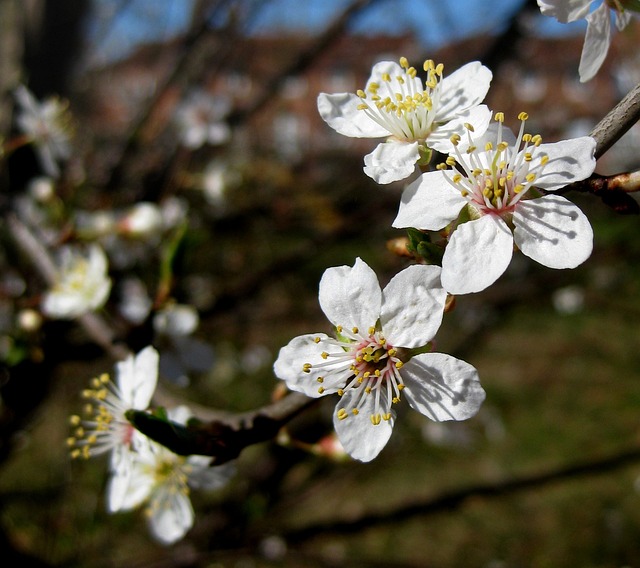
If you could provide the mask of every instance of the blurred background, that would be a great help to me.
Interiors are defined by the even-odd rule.
[[[464,423],[436,424],[403,407],[390,443],[376,460],[367,464],[314,455],[304,448],[330,434],[334,400],[327,400],[289,425],[294,444],[265,443],[248,448],[237,461],[238,474],[222,492],[192,494],[197,523],[180,543],[165,549],[150,539],[141,512],[109,516],[105,510],[106,460],[70,461],[67,447],[68,415],[78,413],[89,378],[112,370],[114,360],[75,322],[48,321],[27,330],[20,314],[37,306],[46,286],[13,238],[5,217],[16,214],[36,228],[48,248],[96,230],[105,211],[126,211],[139,201],[155,204],[163,215],[162,230],[152,235],[99,236],[109,255],[114,289],[104,313],[117,339],[135,351],[153,342],[163,354],[162,385],[178,400],[231,411],[246,411],[268,403],[279,385],[270,369],[279,349],[298,334],[330,330],[317,302],[317,283],[326,267],[352,263],[358,255],[377,271],[383,285],[409,262],[391,244],[404,233],[391,227],[403,185],[378,186],[362,172],[362,160],[376,142],[339,136],[320,119],[315,103],[319,92],[353,92],[365,86],[373,62],[405,56],[418,68],[427,57],[445,65],[445,74],[472,60],[481,60],[495,74],[486,103],[515,128],[519,111],[528,111],[530,128],[548,142],[586,134],[640,79],[637,20],[615,36],[606,62],[591,83],[579,84],[577,72],[585,25],[562,26],[540,14],[535,2],[520,0],[304,0],[0,0],[0,133],[6,141],[16,134],[12,91],[22,82],[40,99],[55,95],[67,100],[74,124],[73,153],[55,184],[55,199],[44,206],[31,182],[42,173],[31,147],[22,147],[2,162],[0,281],[0,554],[3,566],[128,567],[487,567],[640,567],[640,354],[637,322],[640,315],[640,247],[638,216],[618,214],[595,196],[568,194],[588,215],[596,231],[593,256],[581,268],[553,272],[518,254],[499,283],[480,294],[459,298],[437,337],[437,348],[476,365],[488,397],[478,416]],[[640,167],[640,129],[637,124],[599,161],[597,172],[606,175]],[[220,118],[215,137],[187,142],[181,135],[186,110],[199,102]],[[177,305],[195,307],[198,323],[181,332],[171,331],[156,316]]]

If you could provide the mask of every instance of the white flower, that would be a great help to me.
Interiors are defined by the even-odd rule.
[[[336,340],[322,333],[299,336],[281,349],[274,366],[276,376],[284,380],[289,388],[312,397],[335,393],[341,395],[334,416],[334,424],[339,440],[348,454],[361,461],[370,461],[378,455],[390,437],[395,418],[394,404],[398,403],[403,392],[412,408],[435,421],[467,419],[476,413],[485,397],[475,369],[465,362],[442,353],[423,353],[412,356],[412,349],[423,348],[432,340],[441,323],[446,294],[440,285],[440,267],[415,265],[399,273],[381,290],[374,272],[364,261],[357,259],[353,267],[344,266],[327,269],[320,282],[319,299],[322,309],[337,331]]]
[[[220,97],[215,97],[205,91],[193,91],[188,98],[176,110],[175,120],[180,136],[182,144],[191,149],[197,149],[206,144],[218,145],[227,141],[231,135],[229,127],[223,120],[230,110],[230,105],[227,99]]]
[[[131,355],[125,360],[116,364],[116,379],[114,384],[106,373],[92,380],[91,388],[83,391],[83,397],[88,401],[84,411],[88,416],[85,420],[77,415],[70,418],[75,430],[74,434],[67,442],[71,449],[71,456],[75,458],[88,458],[112,451],[110,468],[115,471],[125,471],[130,469],[131,453],[135,430],[126,418],[125,413],[128,409],[147,410],[157,384],[159,354],[153,347],[148,346],[135,356]],[[111,510],[119,508],[118,503],[109,503]]]
[[[132,467],[127,471],[114,471],[109,486],[108,493],[110,502],[118,502],[120,506],[110,512],[130,510],[144,504],[152,536],[163,544],[171,544],[182,538],[194,523],[194,513],[189,496],[190,488],[205,489],[217,489],[225,485],[234,472],[233,464],[210,467],[211,458],[204,456],[194,455],[187,457],[179,456],[168,449],[136,432],[144,441],[139,443],[133,456]],[[168,411],[168,419],[184,425],[190,416],[190,411],[185,407],[178,407]]]
[[[636,0],[605,0],[594,10],[590,12],[591,6],[597,3],[593,0],[536,0],[543,15],[555,17],[560,23],[569,23],[586,17],[587,23],[587,29],[579,67],[580,82],[586,82],[593,78],[599,69],[606,57],[611,40],[611,10],[614,13],[618,30],[623,30],[632,18],[628,10],[640,12],[640,2]]]
[[[408,178],[414,171],[416,163],[429,155],[428,148],[447,153],[451,148],[450,137],[455,133],[463,134],[465,123],[471,123],[480,136],[489,125],[490,113],[485,105],[480,105],[488,90],[492,75],[489,69],[477,62],[468,63],[449,76],[443,78],[443,65],[429,60],[423,63],[427,76],[424,86],[415,68],[409,66],[406,58],[400,58],[400,64],[390,61],[383,61],[375,64],[364,91],[353,93],[328,94],[322,93],[318,96],[318,107],[320,115],[334,130],[346,136],[372,138],[387,137],[387,141],[380,143],[374,151],[365,157],[365,173],[379,183],[384,184]]]
[[[42,310],[48,316],[54,318],[73,318],[102,307],[108,298],[111,287],[111,281],[107,274],[107,259],[102,249],[97,245],[91,245],[87,252],[67,246],[60,250],[60,264],[56,277],[56,282],[44,296],[42,302]]]
[[[118,227],[119,233],[127,237],[143,239],[160,234],[164,227],[164,222],[161,208],[156,204],[149,202],[140,202],[135,204],[123,212],[118,222]]]
[[[551,144],[541,144],[541,136],[524,133],[526,113],[518,115],[522,122],[517,140],[511,144],[504,139],[514,137],[507,129],[502,128],[503,114],[497,113],[498,128],[490,131],[486,138],[492,138],[480,151],[472,145],[466,154],[456,150],[445,163],[458,169],[425,173],[405,189],[397,216],[393,223],[396,228],[413,227],[424,230],[439,231],[458,218],[461,212],[468,215],[469,220],[454,226],[442,260],[442,285],[451,294],[464,294],[483,290],[497,280],[510,263],[514,242],[525,255],[550,268],[573,268],[588,258],[592,250],[593,233],[588,220],[579,208],[560,195],[541,195],[537,188],[545,192],[559,189],[570,183],[590,177],[595,167],[595,140],[590,137],[571,139]]]
[[[16,119],[18,128],[34,143],[42,167],[47,175],[56,178],[61,174],[56,160],[67,160],[71,154],[70,138],[71,134],[71,124],[67,104],[54,97],[49,98],[40,104],[25,86],[21,85],[15,90],[15,96],[20,108]]]

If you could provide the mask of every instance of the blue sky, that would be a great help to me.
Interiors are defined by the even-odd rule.
[[[429,48],[435,48],[447,41],[479,33],[498,32],[523,0],[379,0],[360,14],[352,27],[354,32],[388,33],[393,34],[412,32]],[[96,17],[90,21],[87,32],[95,47],[91,59],[93,63],[103,63],[124,56],[141,43],[166,39],[184,32],[189,24],[192,0],[94,0]],[[350,0],[263,0],[256,3],[258,7],[251,33],[298,32],[315,33],[323,28],[348,4]],[[551,34],[582,32],[583,25],[569,26],[558,24],[551,18],[539,16],[537,20],[539,32]]]

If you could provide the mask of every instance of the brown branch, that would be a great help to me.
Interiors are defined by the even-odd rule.
[[[595,157],[599,158],[609,149],[636,123],[640,120],[640,82],[599,122],[590,134],[597,142]]]
[[[338,534],[343,535],[357,533],[374,527],[406,522],[411,519],[426,516],[444,511],[449,512],[464,505],[469,499],[486,498],[499,498],[580,477],[605,474],[615,470],[637,464],[640,459],[640,448],[635,447],[611,456],[588,462],[564,466],[544,472],[516,477],[506,480],[476,485],[419,501],[413,499],[410,503],[396,507],[388,511],[365,513],[356,517],[314,524],[284,532],[280,534],[289,544],[296,544],[325,534]]]

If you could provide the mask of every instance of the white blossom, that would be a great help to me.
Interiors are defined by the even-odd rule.
[[[334,425],[339,439],[346,452],[354,458],[365,462],[374,459],[386,444],[391,434],[396,415],[393,407],[404,395],[412,408],[435,421],[468,419],[477,412],[485,396],[475,369],[468,363],[442,353],[415,353],[416,348],[423,352],[435,335],[441,323],[446,295],[440,284],[440,267],[413,265],[400,272],[381,290],[374,272],[362,259],[357,259],[353,267],[343,266],[326,269],[320,283],[319,299],[322,310],[336,328],[336,339],[321,333],[298,336],[281,349],[273,371],[291,389],[313,397],[337,393],[340,397],[334,416]]]
[[[450,225],[450,235],[442,261],[442,284],[450,294],[463,294],[481,291],[496,281],[509,265],[515,244],[525,255],[550,268],[574,268],[590,256],[593,244],[593,233],[589,221],[579,208],[562,196],[546,194],[591,176],[595,167],[595,140],[590,137],[575,138],[551,144],[542,144],[541,136],[525,133],[526,112],[519,116],[522,122],[518,137],[515,141],[512,133],[501,126],[505,116],[497,112],[498,127],[486,134],[487,142],[480,149],[472,145],[467,152],[461,152],[456,148],[439,170],[426,173],[406,188],[393,226],[398,228],[413,227],[424,230],[439,231]]]
[[[60,261],[55,278],[55,283],[44,295],[41,306],[44,313],[51,318],[71,319],[102,307],[108,298],[111,288],[111,281],[107,273],[108,268],[106,255],[100,247],[94,244],[89,247],[87,251],[69,246],[63,247],[60,251]]]
[[[70,141],[72,130],[67,104],[55,97],[51,97],[40,103],[26,87],[22,85],[15,90],[15,97],[19,107],[16,121],[19,129],[34,145],[42,167],[47,175],[56,178],[61,174],[57,162],[69,158],[72,151]]]
[[[213,95],[203,90],[198,90],[191,93],[179,106],[176,111],[175,120],[182,144],[189,149],[197,149],[206,144],[216,145],[224,143],[229,140],[231,133],[229,127],[223,120],[230,110],[229,101],[223,97]]]
[[[618,30],[623,30],[629,22],[632,15],[630,11],[640,12],[640,4],[639,0],[603,0],[596,9],[591,10],[592,6],[597,5],[599,1],[589,0],[537,0],[542,14],[556,18],[560,23],[566,23],[585,18],[587,22],[587,29],[579,66],[580,82],[586,82],[593,78],[603,63],[608,51],[611,40],[611,17],[613,12]]]
[[[132,455],[132,466],[127,470],[113,471],[108,490],[108,502],[115,502],[119,505],[117,509],[111,508],[110,512],[127,511],[144,505],[150,531],[153,537],[162,544],[171,544],[182,538],[194,523],[195,516],[189,495],[191,488],[211,490],[220,488],[226,484],[234,471],[234,465],[228,464],[214,467],[210,466],[211,458],[199,455],[180,456],[136,431],[136,436],[143,438]],[[188,408],[181,406],[168,411],[169,420],[182,424],[186,423],[191,414]]]
[[[405,58],[400,58],[400,64],[387,60],[375,64],[365,88],[356,93],[320,94],[318,98],[319,113],[332,128],[341,134],[352,137],[377,138],[385,137],[386,141],[379,144],[374,151],[365,157],[365,173],[379,183],[384,184],[405,179],[414,172],[416,164],[429,155],[428,148],[447,153],[451,148],[450,137],[456,133],[462,134],[465,123],[471,123],[479,135],[487,128],[491,114],[485,105],[480,105],[488,90],[492,75],[489,69],[477,62],[468,63],[445,78],[442,65],[427,59],[423,66],[427,76],[424,84]]]

